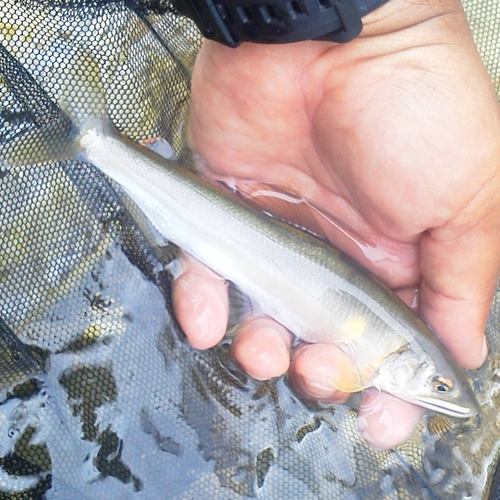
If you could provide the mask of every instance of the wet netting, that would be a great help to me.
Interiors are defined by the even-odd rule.
[[[91,165],[74,160],[66,149],[72,126],[66,111],[77,108],[91,110],[105,102],[108,116],[124,134],[136,140],[163,136],[173,147],[179,160],[188,164],[189,154],[183,143],[189,100],[190,74],[201,39],[192,22],[176,14],[167,0],[46,0],[30,1],[0,0],[0,499],[252,499],[441,499],[488,498],[499,451],[500,425],[497,415],[500,404],[500,294],[495,301],[487,328],[492,352],[485,366],[471,376],[483,411],[476,419],[460,421],[428,412],[412,439],[397,449],[380,453],[364,445],[356,429],[354,411],[345,405],[318,412],[300,402],[289,389],[285,378],[270,382],[254,382],[231,365],[225,342],[205,353],[189,347],[171,314],[169,262],[175,258],[175,247],[159,246],[126,196]],[[498,1],[470,0],[464,1],[479,49],[496,86],[500,90],[500,6]]]

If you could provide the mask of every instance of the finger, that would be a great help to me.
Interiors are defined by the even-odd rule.
[[[175,315],[190,344],[197,349],[207,349],[218,343],[225,334],[227,327],[229,307],[226,281],[197,261],[183,253],[179,258],[181,273],[173,282],[172,293],[172,299]]]
[[[423,280],[420,291],[420,313],[424,320],[428,322],[459,363],[466,368],[476,368],[483,364],[487,355],[487,345],[484,333],[486,322],[497,280],[500,263],[500,229],[484,222],[457,238],[450,240],[444,239],[448,235],[436,229],[423,237],[421,245],[421,263]]]
[[[352,360],[336,346],[327,344],[302,344],[296,349],[290,371],[290,380],[295,389],[308,399],[328,403],[343,403],[357,387],[359,376]],[[351,387],[354,389],[347,391],[342,389]]]
[[[238,333],[231,345],[230,353],[244,371],[257,380],[266,380],[284,375],[288,370],[290,363],[290,351],[292,336],[288,330],[278,323],[268,317],[259,317],[244,321],[238,329]]]
[[[370,388],[363,393],[358,413],[357,421],[359,430],[361,435],[369,445],[376,449],[385,450],[396,446],[404,442],[410,437],[425,411],[425,409],[399,399],[387,393],[380,391],[375,388]]]

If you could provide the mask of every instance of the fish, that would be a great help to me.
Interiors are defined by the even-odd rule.
[[[260,310],[286,327],[300,340],[310,343],[327,343],[337,345],[352,358],[357,370],[355,382],[339,389],[349,392],[357,392],[371,386],[394,395],[413,404],[458,418],[472,417],[479,412],[479,406],[466,375],[428,326],[386,286],[358,263],[330,244],[301,229],[248,206],[229,192],[224,191],[175,161],[170,161],[121,134],[108,119],[90,118],[85,121],[74,142],[80,159],[93,165],[118,184],[131,198],[161,235],[232,283],[259,304]]]

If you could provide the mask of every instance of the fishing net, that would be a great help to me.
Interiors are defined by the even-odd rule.
[[[428,412],[411,440],[396,449],[380,453],[364,445],[356,428],[354,411],[346,405],[319,411],[302,404],[288,387],[286,378],[264,383],[250,379],[232,365],[225,342],[203,353],[190,348],[171,313],[169,262],[176,257],[176,249],[158,243],[126,196],[89,164],[60,157],[72,128],[65,111],[79,107],[91,110],[105,101],[107,113],[120,130],[134,140],[163,136],[173,147],[181,162],[190,160],[183,142],[189,98],[190,74],[201,39],[192,22],[175,13],[167,0],[47,0],[29,1],[1,0],[0,5],[0,369],[0,499],[253,499],[436,499],[487,498],[500,443],[500,429],[497,414],[500,403],[500,295],[494,303],[487,329],[492,353],[485,366],[472,376],[483,411],[476,419],[459,421]],[[500,2],[464,1],[480,52],[497,87],[500,91]]]

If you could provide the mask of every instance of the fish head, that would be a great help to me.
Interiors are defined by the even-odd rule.
[[[479,411],[479,406],[468,380],[463,371],[450,360],[446,358],[435,360],[431,358],[419,356],[413,351],[409,349],[394,353],[387,357],[382,364],[376,377],[374,385],[378,388],[416,405],[458,418],[467,418],[476,415]]]

